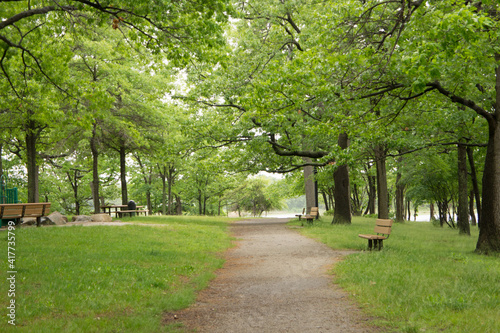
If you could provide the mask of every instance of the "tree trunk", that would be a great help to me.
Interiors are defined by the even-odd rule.
[[[26,142],[27,170],[28,182],[27,186],[28,192],[28,203],[34,203],[39,202],[39,177],[38,173],[39,171],[37,163],[37,150],[36,146],[37,140],[36,127],[33,121],[29,120],[26,132]]]
[[[169,164],[168,171],[168,175],[167,179],[168,183],[168,215],[172,215],[173,205],[172,186],[173,186],[174,178],[175,168],[170,165]]]
[[[469,212],[468,205],[468,191],[467,184],[468,186],[467,175],[467,155],[466,146],[462,144],[458,144],[458,206],[457,223],[459,231],[459,234],[468,235],[470,236]]]
[[[471,225],[474,226],[478,225],[477,224],[476,215],[475,216],[474,205],[474,192],[472,189],[469,194],[469,213],[471,221]]]
[[[202,199],[202,195],[200,190],[198,190],[198,197],[197,197],[199,209],[199,214],[200,216],[203,215],[203,210]]]
[[[91,187],[94,209],[94,213],[100,213],[99,186],[100,188],[99,180],[99,176],[98,163],[99,153],[97,145],[97,125],[95,122],[93,125],[92,135],[90,145],[93,160],[92,165],[92,176],[93,178]]]
[[[121,187],[122,205],[127,205],[129,200],[128,199],[127,185],[126,172],[126,153],[125,146],[121,145],[119,150],[120,164],[120,173]]]
[[[334,215],[332,222],[332,224],[351,224],[350,190],[349,173],[347,165],[341,165],[337,167],[334,173],[334,182],[335,186],[334,197],[335,202]],[[342,149],[346,149],[349,145],[349,141],[347,133],[343,133],[339,135],[338,144]]]
[[[360,197],[358,189],[358,186],[355,184],[353,184],[351,194],[351,202],[352,214],[355,216],[360,216],[361,214],[362,207],[361,206]]]
[[[134,156],[138,163],[140,167],[141,172],[143,176],[143,179],[147,189],[146,192],[146,198],[148,210],[148,214],[152,216],[152,208],[151,191],[152,175],[151,177],[152,172],[152,168],[153,167],[149,166],[149,173],[147,173],[141,160],[139,156],[134,154]]]
[[[471,178],[473,187],[473,191],[476,203],[476,209],[478,217],[477,222],[477,224],[480,226],[481,207],[481,203],[479,187],[478,182],[473,153],[473,151],[471,147],[467,147],[467,152],[471,173]]]
[[[482,190],[482,203],[480,221],[480,231],[478,241],[476,247],[476,251],[483,253],[496,252],[500,252],[500,66],[496,66],[496,97],[495,112],[486,120],[488,121],[489,135],[483,175]],[[496,62],[500,64],[500,53],[495,53]]]
[[[374,150],[375,152],[375,157],[377,177],[377,183],[378,201],[377,199],[378,207],[378,218],[383,219],[389,219],[389,196],[387,184],[386,161],[386,151],[384,147],[380,146],[376,146]]]
[[[310,212],[311,207],[315,207],[316,205],[315,194],[314,171],[313,167],[311,166],[304,166],[303,169],[304,181],[306,201],[306,214],[309,214]],[[303,162],[311,162],[310,158],[305,157]]]
[[[78,170],[74,170],[73,179],[70,172],[66,172],[68,179],[73,190],[73,194],[75,207],[75,211],[76,215],[80,215],[80,203],[78,197],[78,191],[79,183],[78,185],[79,174]]]
[[[166,184],[167,171],[166,166],[160,166],[159,164],[157,165],[159,172],[160,176],[162,180],[162,215],[166,215],[166,209],[167,191],[167,182]]]
[[[367,168],[365,168],[365,170],[367,174],[367,180],[368,184],[367,188],[368,198],[368,202],[367,207],[364,213],[364,215],[369,214],[374,214],[375,212],[376,189],[376,177],[369,174],[369,170],[371,169],[372,165],[369,161],[367,164]]]
[[[3,174],[3,144],[0,143],[0,178]],[[0,203],[4,203],[2,202],[0,201]]]
[[[483,253],[496,252],[500,252],[500,118],[500,89],[500,70],[497,70],[497,104],[496,119],[489,124],[489,137],[484,168],[482,186],[482,200],[480,220],[480,231],[478,241],[476,246],[476,250]]]
[[[178,215],[182,215],[182,201],[180,196],[179,195],[175,195],[176,203],[176,214]]]
[[[328,211],[330,210],[328,197],[327,196],[324,190],[323,192],[321,192],[322,194],[325,206],[325,210]]]
[[[404,193],[405,187],[401,182],[401,180],[402,176],[398,168],[398,170],[396,178],[396,195],[395,193],[396,199],[396,221],[400,221],[400,222],[404,221],[404,209],[405,211],[404,202]],[[398,160],[399,165],[402,161],[402,157],[398,159]]]

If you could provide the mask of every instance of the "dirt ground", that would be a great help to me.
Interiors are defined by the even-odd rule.
[[[359,309],[348,300],[347,294],[332,282],[332,277],[327,274],[332,266],[350,252],[332,250],[326,246],[303,236],[286,226],[286,219],[259,219],[236,222],[231,228],[233,235],[238,239],[236,247],[228,251],[224,267],[217,272],[217,276],[206,290],[201,292],[196,303],[187,310],[165,315],[165,323],[176,321],[182,322],[189,332],[260,332],[343,332],[383,332],[372,324],[373,319],[363,315]]]

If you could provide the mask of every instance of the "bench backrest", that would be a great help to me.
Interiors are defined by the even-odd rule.
[[[50,207],[51,203],[25,203],[21,204],[0,204],[0,218],[7,219],[13,218],[30,217],[38,217],[47,216],[50,212]]]
[[[311,207],[309,214],[310,215],[315,217],[317,216],[319,211],[318,207]]]
[[[381,234],[389,236],[391,232],[391,228],[393,223],[393,220],[391,219],[377,219],[376,221],[376,225],[374,229],[374,232],[377,234]]]
[[[19,218],[23,216],[23,205],[21,204],[6,204],[4,205],[0,205],[0,216],[5,219],[15,218]]]
[[[24,215],[26,217],[40,217],[48,215],[50,212],[50,203],[36,203],[32,204],[26,204]]]

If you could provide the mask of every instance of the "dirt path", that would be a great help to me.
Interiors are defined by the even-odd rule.
[[[372,320],[363,316],[357,308],[348,301],[346,293],[332,283],[332,277],[326,273],[336,262],[349,252],[332,250],[324,245],[300,235],[286,226],[285,219],[245,220],[234,224],[230,229],[238,240],[238,246],[228,252],[226,265],[217,272],[217,278],[199,295],[197,303],[190,308],[174,315],[191,331],[216,333],[243,332],[382,332],[370,324]],[[174,314],[169,314],[165,321],[170,321]]]

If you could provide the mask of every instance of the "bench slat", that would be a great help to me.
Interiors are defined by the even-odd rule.
[[[378,226],[382,226],[391,227],[393,223],[393,220],[389,219],[377,219],[376,221],[376,225]]]
[[[22,217],[23,211],[23,206],[21,205],[16,205],[14,206],[3,206],[2,209],[2,218],[18,218]]]
[[[371,239],[387,239],[387,237],[380,235],[375,235],[371,234],[365,235],[362,234],[358,235],[360,238]]]
[[[29,217],[37,216],[41,216],[43,213],[43,206],[27,206],[25,209],[24,216]]]
[[[377,233],[389,235],[391,232],[391,227],[379,226],[375,226],[374,231],[374,233]]]

